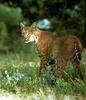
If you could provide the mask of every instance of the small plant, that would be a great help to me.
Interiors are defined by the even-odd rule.
[[[64,75],[67,77],[65,79],[61,79],[57,77],[55,77],[53,72],[52,72],[50,67],[46,67],[48,68],[44,71],[43,72],[39,78],[38,74],[39,70],[37,69],[39,69],[36,64],[36,63],[32,62],[34,63],[29,64],[29,62],[25,61],[27,60],[22,57],[26,55],[21,54],[23,55],[15,54],[11,54],[3,56],[2,56],[2,60],[0,57],[0,64],[3,66],[0,66],[0,88],[11,92],[15,92],[15,93],[19,91],[20,92],[24,93],[28,93],[35,92],[35,93],[41,89],[44,91],[47,91],[47,88],[50,88],[57,94],[55,95],[60,94],[81,94],[85,95],[86,93],[86,84],[82,81],[78,79],[77,80],[74,74],[75,79],[74,81],[72,77],[71,77],[73,73],[72,65],[70,64],[69,66],[72,68],[68,69],[68,73]],[[4,60],[5,62],[2,61]]]

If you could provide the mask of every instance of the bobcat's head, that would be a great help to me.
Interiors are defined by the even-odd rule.
[[[35,22],[29,27],[30,26],[26,26],[22,23],[20,23],[22,36],[24,37],[25,41],[25,43],[33,42],[37,42],[38,40],[37,36],[35,34],[38,28],[37,27],[37,26]]]

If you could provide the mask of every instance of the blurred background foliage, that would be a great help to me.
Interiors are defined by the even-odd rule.
[[[43,29],[41,30],[46,30],[54,32],[52,33],[55,34],[59,35],[68,34],[73,34],[81,38],[81,40],[85,48],[86,44],[85,40],[86,38],[86,34],[84,30],[85,28],[85,0],[0,0],[0,51],[1,53],[5,53],[11,51],[11,52],[25,50],[23,49],[28,47],[26,46],[25,46],[24,42],[21,36],[20,27],[20,22],[23,21],[27,24],[30,25],[35,21],[37,21],[38,24],[37,24],[39,28]],[[26,53],[26,50],[25,51]]]

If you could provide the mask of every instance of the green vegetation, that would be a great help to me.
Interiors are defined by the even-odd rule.
[[[51,28],[48,30],[53,32],[53,34],[61,35],[66,34],[73,34],[81,38],[82,41],[85,46],[86,44],[85,39],[86,41],[86,35],[84,31],[84,25],[85,21],[84,17],[84,0],[76,1],[78,0],[73,1],[69,0],[49,0],[49,2],[45,0],[21,0],[17,1],[11,0],[7,1],[5,0],[1,0],[0,3],[0,51],[2,52],[15,51],[19,51],[20,49],[19,50],[21,43],[21,37],[20,26],[20,22],[23,21],[28,25],[32,24],[35,20],[36,22],[40,21],[43,21],[45,19],[49,20],[50,24],[51,24]],[[46,29],[46,25],[45,28],[43,29]]]
[[[20,22],[23,21],[28,25],[32,24],[35,21],[43,21],[44,19],[48,20],[51,25],[51,28],[47,31],[51,31],[54,34],[60,35],[67,34],[73,34],[79,37],[81,40],[84,46],[86,47],[86,33],[84,32],[85,14],[85,0],[81,0],[77,1],[77,0],[74,1],[68,0],[21,0],[0,0],[0,95],[2,91],[12,92],[15,93],[19,92],[24,93],[30,93],[34,92],[36,93],[38,92],[41,97],[41,99],[39,100],[45,100],[41,90],[43,90],[43,93],[47,95],[50,94],[47,92],[49,87],[51,91],[54,91],[53,93],[51,92],[51,94],[55,93],[57,95],[56,96],[60,94],[67,94],[71,95],[75,94],[86,95],[86,54],[86,50],[83,54],[83,58],[81,62],[82,70],[84,74],[85,78],[84,82],[75,76],[77,75],[75,74],[73,65],[69,64],[69,67],[65,73],[65,79],[62,79],[56,78],[50,70],[48,67],[46,72],[45,70],[42,75],[39,78],[38,75],[39,63],[39,59],[35,49],[34,44],[33,46],[30,44],[26,45],[23,40],[21,36],[20,27]],[[29,99],[32,100],[34,99]],[[63,99],[58,99],[61,100]],[[77,99],[72,99],[75,100]]]
[[[41,76],[39,78],[38,75],[38,69],[39,71],[38,66],[39,60],[36,56],[34,52],[33,58],[29,53],[19,52],[21,53],[9,53],[5,55],[1,54],[0,59],[0,87],[3,91],[4,90],[15,93],[19,92],[22,93],[33,93],[39,91],[41,89],[46,92],[47,90],[45,89],[50,88],[52,91],[52,88],[54,92],[59,95],[60,94],[65,94],[70,95],[71,93],[71,95],[75,94],[78,95],[78,94],[82,95],[86,95],[86,83],[85,85],[86,80],[86,76],[85,75],[85,80],[83,81],[78,78],[74,77],[75,79],[72,78],[71,75],[67,74],[65,79],[56,78],[56,81],[55,78],[50,70],[50,68],[47,68],[47,70],[43,72]],[[85,58],[82,59],[84,61],[84,59],[86,59],[86,55],[86,51],[85,53],[85,57],[84,55]],[[86,63],[84,62],[82,62],[82,66],[83,68],[83,63]],[[71,68],[68,68],[71,70],[68,72],[72,71]],[[68,65],[71,67],[73,65]],[[86,65],[86,64],[84,65],[85,67]],[[85,71],[86,73],[86,68]]]

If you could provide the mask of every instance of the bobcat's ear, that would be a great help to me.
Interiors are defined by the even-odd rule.
[[[21,22],[20,25],[20,26],[22,30],[25,26],[24,23]]]
[[[33,30],[37,30],[37,23],[35,21],[31,26],[31,27]]]

